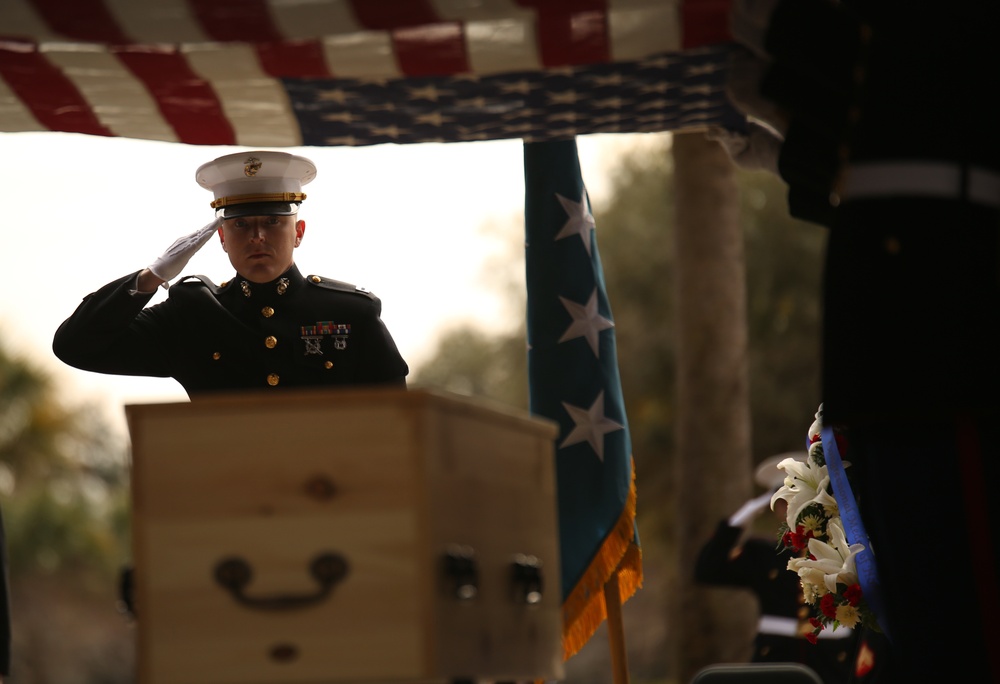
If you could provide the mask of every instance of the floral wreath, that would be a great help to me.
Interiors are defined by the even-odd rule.
[[[817,411],[816,418],[808,431],[809,451],[805,462],[789,457],[776,466],[786,473],[783,485],[771,498],[771,509],[778,499],[787,502],[786,520],[780,527],[780,544],[796,556],[789,560],[787,568],[799,576],[805,601],[815,609],[809,621],[814,630],[805,635],[808,641],[815,644],[823,629],[853,628],[859,625],[880,631],[875,615],[864,599],[855,564],[855,556],[866,548],[861,544],[848,544],[838,505],[833,495],[821,438],[821,413]],[[845,469],[851,464],[844,462]]]

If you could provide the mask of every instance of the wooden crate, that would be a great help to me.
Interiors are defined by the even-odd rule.
[[[562,678],[560,599],[553,446],[557,426],[518,412],[448,394],[421,390],[353,390],[216,395],[186,403],[131,405],[125,408],[132,440],[133,544],[140,684],[247,684],[284,682],[425,681],[470,678],[505,680]],[[314,562],[334,576],[329,594],[311,570]],[[527,590],[538,573],[542,583],[540,598]],[[462,579],[472,566],[476,582]]]

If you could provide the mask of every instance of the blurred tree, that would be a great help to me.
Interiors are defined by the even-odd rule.
[[[820,401],[820,296],[825,228],[794,219],[788,215],[786,186],[772,175],[764,172],[742,172],[743,220],[747,252],[748,316],[750,383],[754,457],[758,461],[780,452],[804,449],[808,429]]]
[[[527,377],[527,362],[523,321],[515,332],[507,335],[490,335],[482,331],[467,327],[455,328],[444,335],[437,344],[435,355],[418,369],[411,384],[435,387],[470,396],[484,396],[527,410],[528,400]]]
[[[615,326],[620,368],[638,478],[639,525],[647,571],[645,588],[625,606],[625,619],[664,620],[664,612],[648,607],[668,599],[673,564],[672,512],[677,380],[673,280],[673,167],[668,148],[640,150],[622,157],[612,172],[612,191],[606,205],[594,207],[598,240]],[[752,450],[755,462],[782,451],[801,449],[819,400],[819,288],[824,229],[789,218],[785,187],[772,174],[738,171],[745,245]],[[487,396],[524,409],[527,404],[522,300],[512,304],[512,332],[495,335],[460,327],[443,336],[431,360],[414,371],[412,384],[441,387],[462,393]],[[638,681],[664,677],[669,671],[664,644],[630,637],[638,632],[669,638],[670,625],[627,630],[630,668]],[[596,638],[570,662],[573,682],[605,681],[607,669],[591,667],[592,659],[606,657],[607,646]],[[510,251],[501,257],[523,272],[522,227],[512,220],[509,230]],[[504,287],[504,291],[524,298],[522,289]]]
[[[8,514],[7,537],[12,575],[33,572],[52,572],[62,567],[91,568],[106,576],[120,558],[127,536],[127,516],[121,515],[127,499],[126,444],[115,437],[102,416],[92,406],[68,407],[63,404],[50,377],[24,359],[16,358],[0,347],[0,488]]]
[[[9,561],[13,642],[11,680],[23,684],[57,681],[67,684],[132,681],[134,659],[128,624],[115,609],[117,573],[128,551],[129,515],[125,443],[113,433],[94,406],[66,407],[52,378],[26,360],[12,355],[0,344],[0,489]]]

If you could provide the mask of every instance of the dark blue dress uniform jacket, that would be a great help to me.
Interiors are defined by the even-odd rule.
[[[294,264],[281,278],[265,284],[247,282],[238,276],[220,286],[201,276],[185,278],[170,287],[168,300],[146,308],[153,294],[133,293],[137,272],[121,278],[88,295],[74,313],[57,329],[52,346],[56,356],[73,367],[101,373],[175,378],[191,396],[204,392],[376,384],[404,384],[408,369],[380,317],[381,303],[377,297],[352,285],[316,276],[303,277]]]

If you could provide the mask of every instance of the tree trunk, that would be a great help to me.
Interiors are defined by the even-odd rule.
[[[692,578],[694,562],[701,547],[720,521],[737,509],[751,494],[751,445],[747,355],[747,325],[744,252],[736,169],[721,146],[698,132],[673,135],[676,194],[676,301],[678,345],[677,449],[674,482],[679,570],[672,624],[676,647],[674,668],[679,683],[688,683],[697,670],[711,663],[748,661],[756,613],[753,598],[746,592],[696,586]]]

